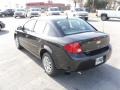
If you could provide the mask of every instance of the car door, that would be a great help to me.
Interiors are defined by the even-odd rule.
[[[31,34],[30,32],[28,38],[27,36],[27,41],[29,45],[30,50],[34,55],[39,56],[39,51],[41,44],[41,38],[40,37],[42,36],[46,23],[45,21],[38,20],[35,25],[34,30],[34,32],[33,30]]]
[[[23,45],[26,49],[31,50],[31,45],[32,43],[30,38],[31,38],[33,31],[36,21],[35,19],[31,20],[30,20],[25,23],[23,27],[24,29],[23,34],[20,41],[22,41]]]

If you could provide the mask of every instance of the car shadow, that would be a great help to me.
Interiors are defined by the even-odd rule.
[[[71,75],[67,76],[59,75],[59,76],[54,78],[54,80],[60,84],[68,90],[118,90],[113,88],[117,88],[116,87],[120,89],[119,84],[120,86],[120,70],[113,67],[107,64],[105,64],[101,66],[94,69],[89,70],[83,73],[82,75],[78,73],[72,73]]]
[[[9,32],[8,30],[1,30],[0,32],[0,36],[6,34],[10,33]]]
[[[62,73],[61,72],[58,76],[54,77],[49,77],[51,78],[67,90],[119,90],[120,88],[120,69],[118,69],[112,66],[107,64],[104,64],[100,66],[93,69],[92,69],[85,71],[81,74],[78,72],[72,72],[72,73],[67,75],[66,73],[66,75]],[[24,50],[20,50],[27,55],[33,60],[41,67],[42,67],[41,62],[40,60],[27,51],[28,50],[22,49]]]
[[[120,22],[120,20],[115,20],[110,19],[110,20],[107,21],[111,22]]]
[[[27,50],[23,48],[24,49],[21,49],[22,52],[28,56],[37,64],[41,67],[42,67],[42,63],[40,59],[36,57],[28,51]]]

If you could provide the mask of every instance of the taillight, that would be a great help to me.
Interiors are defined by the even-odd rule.
[[[68,44],[64,46],[64,48],[68,53],[77,54],[81,53],[82,51],[82,49],[80,43],[70,43],[72,44]]]

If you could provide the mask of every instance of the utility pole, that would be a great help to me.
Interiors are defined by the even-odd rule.
[[[76,8],[76,0],[74,0],[74,4]]]

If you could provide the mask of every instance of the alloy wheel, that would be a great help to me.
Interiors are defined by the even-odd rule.
[[[43,64],[44,68],[47,73],[51,73],[53,68],[52,67],[52,63],[49,57],[48,56],[44,56],[43,59]]]

